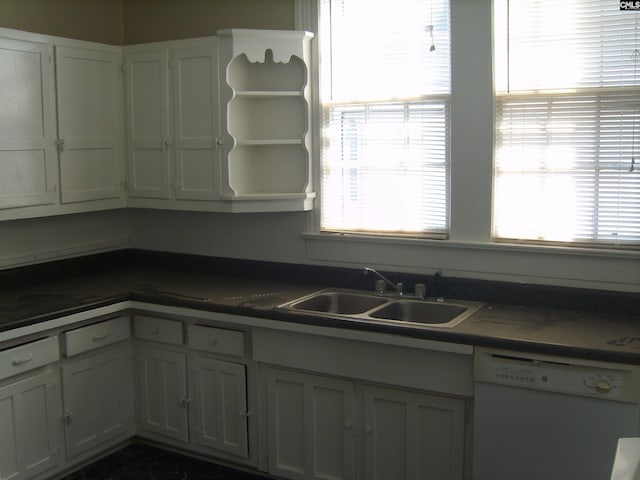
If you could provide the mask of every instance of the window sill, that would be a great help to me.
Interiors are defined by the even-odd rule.
[[[382,244],[411,245],[420,245],[426,247],[433,246],[451,248],[501,251],[546,253],[562,255],[599,256],[615,258],[629,258],[640,259],[640,250],[623,250],[604,248],[572,247],[545,245],[538,245],[502,242],[489,242],[457,241],[442,239],[436,239],[383,235],[379,236],[353,233],[314,233],[302,233],[303,238],[313,241],[319,241],[356,242]]]
[[[640,251],[593,248],[443,240],[330,233],[302,233],[309,259],[325,263],[358,267],[365,265],[388,270],[422,274],[431,274],[441,269],[446,276],[534,284],[550,285],[632,292],[640,292]]]

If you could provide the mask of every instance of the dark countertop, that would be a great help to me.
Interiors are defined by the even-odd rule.
[[[107,257],[107,262],[86,265],[81,262],[43,273],[41,268],[6,273],[0,281],[0,332],[123,301],[130,300],[284,321],[348,329],[355,329],[449,342],[624,363],[640,364],[640,295],[622,295],[623,308],[619,308],[620,299],[616,295],[601,297],[594,308],[583,292],[578,292],[577,303],[586,304],[589,308],[577,308],[573,303],[567,306],[545,305],[557,303],[553,298],[547,303],[542,296],[537,300],[541,305],[513,303],[513,296],[500,303],[493,301],[494,293],[486,293],[486,306],[454,328],[417,328],[359,321],[321,315],[303,314],[276,308],[282,304],[327,287],[360,288],[344,271],[317,270],[296,266],[279,266],[276,272],[272,265],[255,262],[229,267],[224,261],[213,268],[181,268],[175,256],[159,265],[157,259],[131,262],[131,254]],[[450,280],[451,291],[463,291]],[[598,308],[601,303],[608,303],[611,308]],[[484,298],[455,298],[479,301]],[[352,277],[360,282],[358,273]]]

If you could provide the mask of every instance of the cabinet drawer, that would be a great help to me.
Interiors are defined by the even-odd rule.
[[[175,345],[182,345],[184,341],[182,322],[178,321],[138,315],[134,317],[134,337],[142,339]]]
[[[243,356],[245,352],[244,332],[231,330],[195,325],[190,325],[188,331],[189,347],[198,350],[221,354],[237,356]]]
[[[69,357],[115,343],[126,339],[130,337],[129,318],[125,316],[72,330],[64,333],[65,355]]]
[[[49,337],[44,339],[36,341],[9,349],[0,352],[0,380],[55,362],[59,360],[59,346],[57,337]]]

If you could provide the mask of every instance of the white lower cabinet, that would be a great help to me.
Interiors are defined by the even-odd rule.
[[[387,344],[387,337],[375,336],[362,340],[257,327],[200,324],[195,318],[174,319],[135,314],[132,327],[128,315],[107,319],[23,343],[15,338],[9,348],[0,348],[0,480],[26,480],[57,475],[137,435],[168,446],[263,470],[276,477],[298,480],[468,480],[471,474],[465,464],[469,451],[466,409],[472,395],[471,356],[449,344]],[[65,357],[60,359],[60,344]]]
[[[59,465],[63,458],[63,441],[64,435],[60,412],[62,411],[59,383],[59,370],[57,366],[51,366],[25,377],[21,376],[19,380],[11,380],[0,384],[0,479],[5,480],[24,480],[47,471]]]
[[[191,391],[190,412],[190,428],[193,433],[191,441],[200,446],[222,451],[244,458],[248,458],[248,439],[247,418],[249,414],[247,407],[246,380],[245,366],[202,356],[194,356],[191,361],[190,378]]]
[[[464,454],[464,430],[465,402],[461,399],[377,386],[361,382],[269,367],[267,371],[267,397],[269,461],[269,473],[294,480],[320,479],[413,480],[443,480],[463,478]]]
[[[146,432],[157,434],[181,442],[188,442],[187,402],[186,363],[186,354],[160,348],[145,346],[138,346],[136,350],[138,418],[142,436]]]
[[[67,456],[69,458],[93,449],[106,442],[130,431],[133,424],[133,413],[131,351],[129,343],[123,343],[116,347],[103,349],[63,365],[62,370],[64,410]]]
[[[251,413],[248,405],[246,364],[227,360],[226,356],[243,357],[245,353],[245,334],[241,331],[198,325],[187,325],[188,338],[185,343],[183,325],[181,321],[139,315],[134,318],[134,336],[141,341],[136,345],[138,416],[140,435],[158,441],[167,440],[203,453],[229,454],[230,460],[249,459],[248,417]]]
[[[355,383],[334,378],[269,368],[267,372],[268,451],[270,474],[293,479],[355,479],[355,449],[356,434],[355,404]]]
[[[407,479],[427,479],[442,480],[463,478],[464,452],[464,421],[465,409],[464,400],[396,389],[365,385],[363,389],[364,403],[364,427],[362,432],[364,440],[364,477],[368,480]]]
[[[128,316],[121,316],[64,332],[61,337],[66,358],[62,363],[63,402],[67,459],[82,459],[94,454],[100,453],[100,449],[133,435],[134,418],[133,413],[133,394],[130,334],[130,321]]]

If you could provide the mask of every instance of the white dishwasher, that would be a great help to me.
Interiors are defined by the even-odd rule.
[[[638,437],[640,432],[640,366],[573,359],[482,348],[477,348],[474,355],[474,413],[473,480],[606,480],[610,478],[618,440],[622,437]]]

